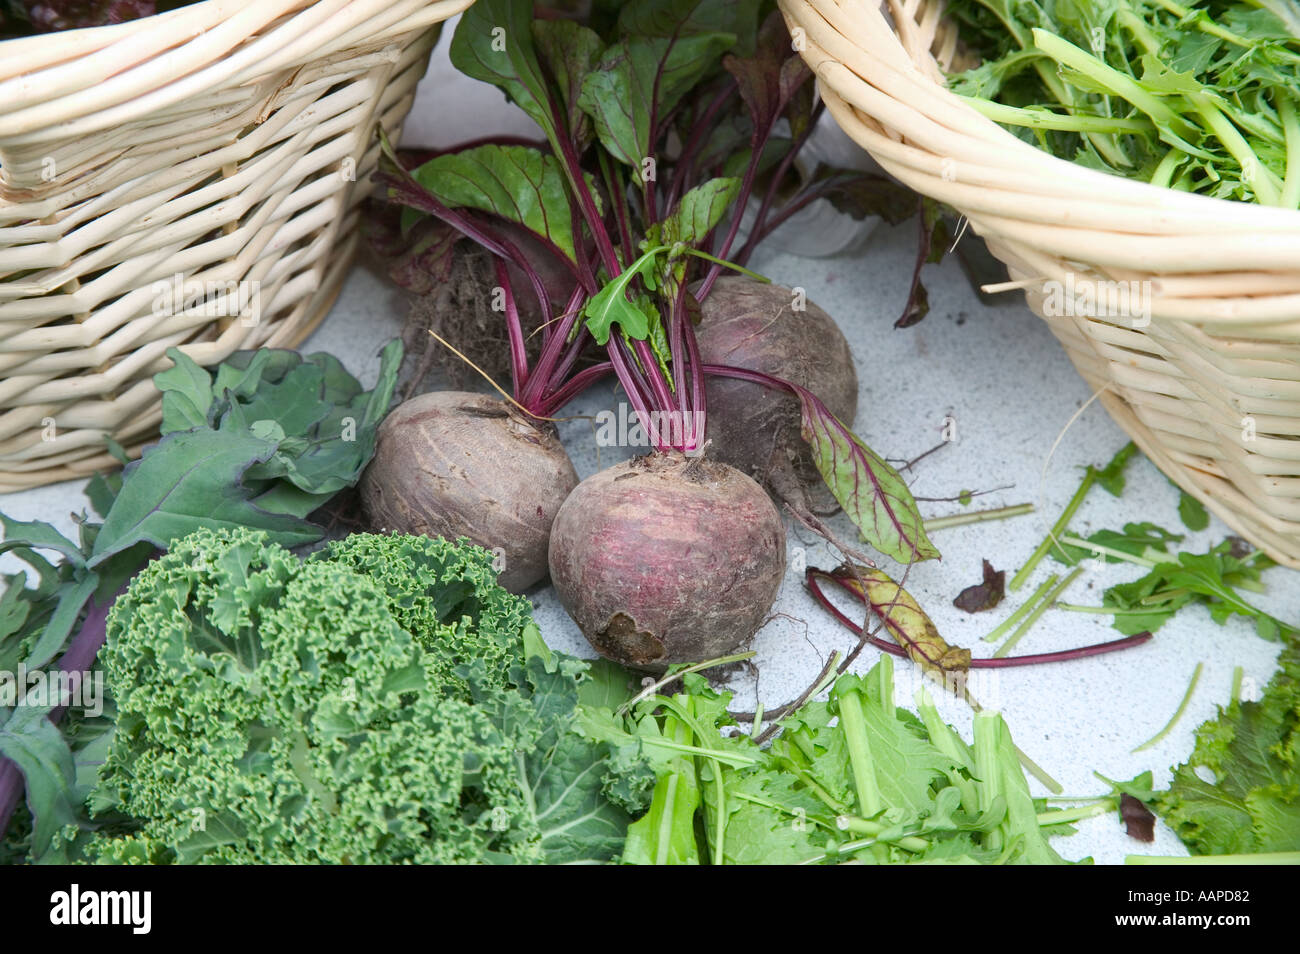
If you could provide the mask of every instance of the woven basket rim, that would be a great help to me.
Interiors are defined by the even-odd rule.
[[[939,61],[928,43],[924,50],[925,60],[919,65],[906,48],[897,30],[874,4],[860,0],[779,0],[791,28],[805,28],[810,38],[817,21],[854,46],[814,53],[808,48],[803,55],[825,91],[829,88],[835,95],[826,99],[833,113],[846,74],[886,96],[903,100],[882,87],[916,92],[916,101],[907,102],[912,111],[927,122],[945,126],[961,140],[948,156],[963,161],[962,147],[980,146],[999,152],[1003,171],[1012,166],[1016,175],[1040,177],[1024,183],[1025,189],[1051,196],[1048,184],[1072,181],[1078,189],[1103,188],[1104,194],[1093,194],[1094,206],[1119,210],[1139,208],[1202,220],[1217,233],[1261,233],[1285,238],[1300,248],[1300,211],[1184,192],[1089,168],[1055,156],[1024,141],[959,98],[943,84]],[[839,108],[849,107],[860,122],[865,117],[904,137],[891,136],[899,150],[915,150],[939,158],[938,152],[917,143],[914,137],[843,98]],[[887,0],[895,23],[905,17],[915,25],[918,14],[943,8],[945,0]],[[838,52],[852,53],[853,49],[868,58],[873,71],[870,77],[852,68]],[[939,18],[951,29],[952,25],[941,12]],[[1234,261],[1226,270],[1240,269]]]
[[[78,46],[98,48],[124,38],[165,25],[170,29],[204,29],[205,23],[224,18],[249,6],[248,0],[198,0],[185,6],[122,22],[0,39],[0,50],[10,57],[31,51],[49,52],[51,64],[59,62],[60,47],[74,48]],[[289,5],[300,9],[329,0],[290,0]],[[12,74],[7,72],[0,72],[0,79]],[[229,11],[225,16],[217,16],[221,10]],[[272,0],[256,0],[261,4]]]

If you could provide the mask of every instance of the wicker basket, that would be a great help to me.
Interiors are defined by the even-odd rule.
[[[943,19],[943,0],[889,0],[888,16],[870,0],[779,0],[794,39],[817,76],[826,106],[842,128],[892,174],[915,190],[956,207],[1003,262],[1110,412],[1159,468],[1246,538],[1283,564],[1300,568],[1300,213],[1202,197],[1110,176],[1049,156],[985,118],[945,89],[943,69],[953,64],[958,48],[955,28]],[[1127,308],[1073,308],[1069,300],[1116,303],[1128,289],[1140,293]]]
[[[295,345],[324,317],[339,289],[356,241],[357,205],[377,157],[375,122],[396,137],[437,36],[436,24],[467,7],[472,0],[208,0],[161,15],[116,25],[0,42],[0,492],[88,474],[112,463],[103,443],[106,433],[131,449],[152,436],[160,419],[159,398],[149,377],[169,365],[164,350],[175,345],[209,366],[242,348]]]

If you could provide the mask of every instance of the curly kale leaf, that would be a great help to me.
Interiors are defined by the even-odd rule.
[[[525,651],[540,644],[525,601],[496,585],[489,554],[478,548],[421,537],[354,536],[303,562],[254,531],[201,531],[182,540],[140,574],[111,612],[103,661],[119,708],[118,728],[95,797],[100,812],[116,812],[83,849],[92,860],[188,863],[392,863],[609,861],[619,853],[630,817],[605,791],[635,767],[618,765],[610,748],[573,733],[586,664],[566,657]]]

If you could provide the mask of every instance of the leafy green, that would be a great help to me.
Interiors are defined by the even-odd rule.
[[[658,132],[657,124],[701,78],[717,66],[721,54],[735,44],[736,36],[730,33],[712,32],[671,37],[630,36],[607,49],[602,55],[597,66],[583,81],[578,103],[593,121],[600,142],[612,158],[640,170],[643,160],[654,156],[653,144]]]
[[[486,550],[424,537],[355,535],[302,562],[257,531],[201,530],[173,544],[171,551],[142,571],[110,612],[103,663],[119,710],[118,725],[94,794],[97,820],[64,832],[67,856],[112,862],[139,855],[154,863],[582,862],[608,860],[620,853],[630,818],[626,804],[604,794],[630,765],[616,762],[611,747],[573,733],[586,665],[572,658],[527,651],[539,644],[527,601],[501,589]]]
[[[605,45],[596,32],[572,20],[564,19],[536,19],[532,21],[533,38],[541,61],[549,70],[556,82],[566,111],[567,133],[582,151],[590,138],[590,119],[578,104],[584,78],[596,68]]]
[[[1089,542],[1105,548],[1105,550],[1094,550],[1070,544],[1061,544],[1051,550],[1051,556],[1059,562],[1072,566],[1085,559],[1099,556],[1107,562],[1123,562],[1122,554],[1129,554],[1138,558],[1156,557],[1161,554],[1167,554],[1169,545],[1181,542],[1184,537],[1172,533],[1150,522],[1127,522],[1120,531],[1102,529],[1084,538]]]
[[[165,426],[179,427],[201,411],[203,420],[184,430],[165,430],[162,441],[125,470],[122,488],[98,533],[89,563],[93,567],[143,541],[164,549],[169,542],[201,526],[245,526],[268,530],[287,546],[319,540],[321,529],[303,519],[336,492],[355,483],[373,453],[376,430],[391,401],[401,354],[400,343],[391,341],[384,349],[379,385],[366,393],[332,356],[320,354],[305,358],[293,351],[239,352],[210,375],[175,348],[169,352],[177,367],[161,376]]]
[[[607,737],[655,739],[658,731],[697,746],[693,754],[654,761],[659,774],[649,814],[631,827],[625,861],[643,863],[695,863],[706,858],[716,864],[921,863],[1062,863],[1039,826],[1037,811],[1005,724],[994,714],[978,715],[973,747],[942,721],[925,693],[919,697],[920,716],[895,706],[892,661],[886,656],[870,673],[839,677],[828,702],[810,701],[781,720],[783,730],[768,749],[760,748],[747,733],[736,733],[726,710],[730,695],[713,692],[699,675],[687,674],[682,692],[647,699],[636,707],[627,730],[605,725]]]
[[[1172,786],[1155,800],[1156,808],[1194,854],[1229,854],[1300,850],[1300,645],[1289,643],[1279,657],[1279,668],[1259,701],[1234,700],[1198,729],[1195,748],[1187,762],[1175,768]]]
[[[1091,478],[1113,496],[1118,497],[1122,495],[1126,482],[1124,471],[1129,461],[1138,451],[1136,444],[1130,441],[1119,450],[1105,466],[1098,468],[1089,464],[1085,470],[1085,480]]]
[[[1200,531],[1209,527],[1209,515],[1203,504],[1198,500],[1184,491],[1180,491],[1180,497],[1178,511],[1184,526],[1193,531]]]
[[[812,460],[838,502],[872,547],[900,562],[910,563],[939,557],[939,552],[926,535],[924,524],[906,483],[887,462],[868,447],[812,394],[805,389],[795,388],[802,410],[802,433],[811,450]]]
[[[631,0],[619,5],[617,27],[620,34],[668,38],[673,36],[715,33],[729,33],[736,36],[736,53],[747,56],[754,46],[761,4],[760,0]]]
[[[6,576],[0,602],[0,671],[12,672],[20,665],[54,680],[57,657],[72,671],[91,670],[105,635],[105,617],[117,593],[157,550],[202,527],[256,527],[286,546],[317,541],[325,531],[304,518],[358,478],[373,453],[375,432],[391,400],[401,353],[400,342],[384,348],[378,385],[367,392],[332,357],[271,349],[237,353],[213,371],[204,370],[178,351],[169,352],[176,364],[155,378],[163,394],[163,438],[121,474],[90,481],[86,491],[103,524],[79,517],[80,542],[73,542],[47,523],[0,519],[5,535],[0,547],[27,563],[32,570]],[[20,811],[25,822],[3,843],[38,858],[48,851],[51,830],[44,820],[64,817],[63,804],[91,782],[65,771],[87,745],[99,743],[105,721],[102,712],[89,717],[79,705],[70,706],[64,734],[34,706],[0,707],[0,730],[8,736],[0,766],[0,829],[8,823],[29,771],[42,773],[39,786],[28,781],[28,804]],[[54,551],[64,558],[58,567],[51,564],[37,551]],[[48,754],[58,738],[59,758]]]
[[[659,318],[652,302],[640,295],[628,300],[627,295],[631,282],[639,276],[648,290],[656,288],[655,259],[663,251],[662,247],[649,249],[589,299],[584,309],[587,327],[598,345],[607,344],[613,327],[616,323],[627,337],[643,340],[649,335],[652,321]]]
[[[1258,635],[1269,640],[1298,632],[1294,626],[1276,619],[1248,602],[1238,593],[1237,586],[1258,586],[1262,566],[1256,558],[1240,558],[1233,555],[1230,541],[1226,541],[1201,554],[1179,552],[1174,559],[1157,562],[1139,579],[1110,587],[1105,592],[1102,605],[1116,609],[1114,627],[1125,634],[1156,630],[1183,606],[1196,602],[1206,605],[1213,620],[1221,625],[1235,614],[1254,620]]]
[[[1295,209],[1300,203],[1300,178],[1295,175],[1294,155],[1300,143],[1294,93],[1300,86],[1300,37],[1276,14],[1286,3],[1260,9],[1257,0],[1229,0],[1211,5],[1170,0],[955,0],[948,10],[962,25],[963,40],[985,56],[982,65],[949,78],[949,86],[978,109],[1041,148],[1086,166],[1180,190]]]
[[[449,208],[472,208],[491,213],[523,226],[543,240],[551,243],[570,260],[576,260],[575,239],[563,168],[557,159],[531,147],[490,144],[434,157],[413,171],[413,175],[422,186]]]
[[[645,245],[665,244],[670,246],[680,243],[691,245],[701,243],[721,220],[734,201],[740,189],[741,181],[737,178],[720,177],[711,179],[687,191],[682,197],[676,209],[661,222],[650,228]]]
[[[450,46],[450,60],[461,73],[497,86],[541,127],[549,140],[554,141],[557,129],[549,102],[546,79],[533,45],[532,32],[532,4],[523,0],[482,0],[469,8],[461,17]]]

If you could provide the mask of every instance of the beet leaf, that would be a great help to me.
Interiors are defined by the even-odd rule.
[[[440,155],[413,170],[414,178],[444,205],[450,208],[471,208],[490,213],[522,226],[576,264],[577,255],[563,167],[557,159],[532,148],[517,146],[484,145],[476,148]]]
[[[814,463],[838,502],[872,547],[899,562],[907,563],[940,558],[940,553],[926,535],[923,521],[910,490],[897,471],[859,439],[850,428],[833,415],[817,397],[805,389],[791,386],[802,405],[802,433],[811,450]]]

